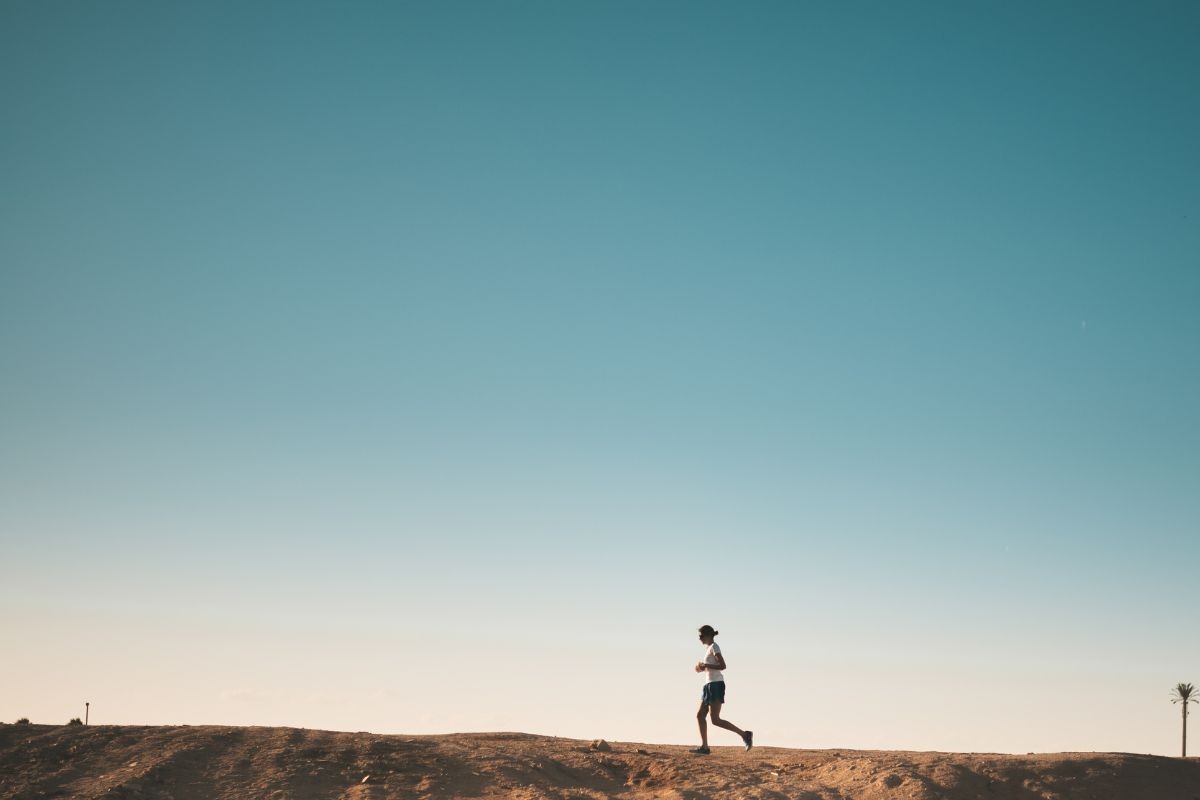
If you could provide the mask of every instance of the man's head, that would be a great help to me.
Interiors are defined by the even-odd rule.
[[[709,625],[704,625],[699,628],[699,637],[702,642],[706,644],[712,644],[715,637],[719,632]]]

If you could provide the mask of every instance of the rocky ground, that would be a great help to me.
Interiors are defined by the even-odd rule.
[[[1200,800],[1200,760],[1108,753],[1014,755],[876,751],[715,748],[711,756],[692,755],[682,746],[572,740],[516,733],[458,734],[433,736],[383,735],[282,728],[9,725],[0,725],[0,798],[267,798],[573,798],[769,798],[811,800],[933,799],[1094,800]]]

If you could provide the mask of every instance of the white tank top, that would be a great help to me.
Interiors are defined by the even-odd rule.
[[[708,646],[705,652],[704,663],[714,665],[719,663],[717,655],[721,653],[720,646],[715,642]],[[705,670],[705,683],[723,681],[723,672],[715,667],[711,667]]]

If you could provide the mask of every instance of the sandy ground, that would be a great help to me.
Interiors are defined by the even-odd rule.
[[[1011,799],[1200,800],[1200,760],[1108,753],[1012,755],[874,751],[717,747],[711,756],[690,755],[686,747],[618,742],[604,744],[515,733],[458,734],[434,736],[382,735],[283,728],[11,725],[0,725],[0,798],[266,798],[272,800],[291,798],[638,798],[782,798],[805,800],[870,800],[874,798]]]

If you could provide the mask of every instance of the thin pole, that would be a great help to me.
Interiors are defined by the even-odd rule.
[[[90,702],[85,702],[85,727],[88,723],[90,708]]]

